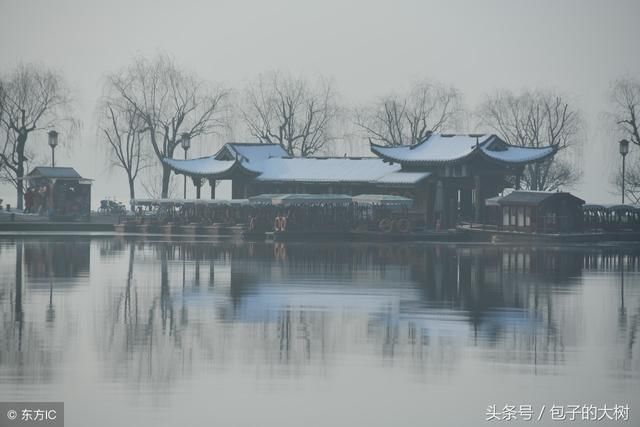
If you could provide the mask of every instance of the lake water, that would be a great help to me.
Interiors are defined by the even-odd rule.
[[[27,236],[23,238],[0,238],[0,401],[64,401],[66,426],[428,426],[455,426],[521,424],[558,425],[559,408],[575,413],[575,405],[593,405],[601,423],[574,421],[569,424],[640,425],[640,248],[628,246],[541,247],[470,245],[331,243],[252,243],[225,241],[179,241],[80,236],[72,238]],[[628,421],[609,421],[605,407],[628,406]],[[514,405],[518,421],[487,421],[491,404],[503,418]],[[524,422],[530,404],[533,420]]]

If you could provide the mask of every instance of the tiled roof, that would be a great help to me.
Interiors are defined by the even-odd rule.
[[[184,173],[196,175],[215,175],[230,171],[230,170],[236,162],[235,160],[218,160],[213,156],[184,160],[164,158],[164,162],[178,173]]]
[[[388,161],[412,164],[433,164],[455,162],[463,160],[473,155],[484,155],[493,160],[508,163],[526,163],[543,159],[555,152],[553,147],[536,148],[518,147],[507,144],[495,135],[489,134],[459,134],[455,135],[445,134],[432,134],[419,143],[409,146],[386,147],[371,144],[372,152]]]
[[[225,145],[215,156],[186,160],[170,159],[163,159],[175,172],[190,175],[208,176],[218,179],[224,179],[235,168],[240,168],[247,172],[256,176],[256,181],[265,182],[340,182],[394,184],[413,184],[427,178],[430,172],[403,172],[398,164],[392,165],[376,157],[357,158],[343,157],[291,157],[277,144],[245,144],[233,143]]]
[[[287,181],[310,182],[370,182],[377,181],[385,176],[400,171],[400,165],[390,165],[377,158],[272,158],[262,162],[262,173],[256,177],[256,181],[263,181],[283,182]]]

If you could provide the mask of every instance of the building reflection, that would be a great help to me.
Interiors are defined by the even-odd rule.
[[[486,358],[542,372],[565,361],[565,347],[576,344],[577,334],[562,328],[563,295],[573,296],[592,254],[579,250],[544,248],[485,246],[282,244],[215,242],[217,244],[171,241],[126,243],[130,249],[125,301],[131,293],[131,283],[145,284],[136,302],[147,318],[112,315],[110,321],[119,324],[135,336],[126,338],[126,352],[119,356],[118,371],[133,369],[139,379],[150,375],[153,382],[169,382],[177,372],[196,370],[194,363],[216,365],[243,362],[269,366],[268,371],[282,375],[297,375],[304,370],[330,365],[339,354],[354,351],[376,352],[385,362],[406,361],[418,371],[435,370],[453,370],[463,348],[471,344],[482,349]],[[139,264],[133,260],[137,252],[153,257],[152,265]],[[638,254],[624,258],[630,268],[637,268]],[[143,278],[152,275],[145,268],[156,269],[157,286]],[[115,337],[103,349],[119,348]],[[145,363],[129,364],[133,353]],[[181,371],[170,368],[180,360]]]
[[[177,379],[220,367],[254,366],[258,375],[278,376],[323,375],[346,354],[368,355],[387,364],[409,367],[418,379],[454,371],[467,348],[475,347],[479,356],[504,366],[544,373],[566,362],[566,348],[581,345],[576,323],[568,322],[587,273],[609,271],[620,277],[616,327],[624,346],[623,369],[631,370],[639,368],[636,341],[640,310],[636,299],[629,300],[629,280],[636,284],[640,267],[638,250],[572,249],[508,246],[396,244],[287,244],[119,239],[66,241],[54,240],[43,242],[15,240],[11,275],[3,274],[0,301],[3,307],[0,370],[2,377],[50,381],[55,368],[72,348],[79,322],[85,322],[88,335],[108,379],[167,387]],[[93,306],[75,295],[90,276],[98,285],[88,288]],[[96,266],[90,269],[91,246],[98,247]]]
[[[26,240],[24,243],[24,253],[26,274],[29,279],[44,279],[48,288],[48,284],[50,278],[64,278],[73,279],[81,277],[87,277],[90,269],[90,240],[78,238],[71,239],[67,238],[54,239],[32,241]],[[70,284],[76,283],[71,281]]]

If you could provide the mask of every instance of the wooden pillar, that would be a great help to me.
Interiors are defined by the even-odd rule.
[[[192,177],[193,183],[195,187],[196,185],[196,198],[199,199],[200,199],[201,194],[202,178],[198,177]]]
[[[468,188],[462,188],[460,193],[461,197],[460,203],[460,207],[463,219],[466,220],[473,218],[474,212],[473,213],[472,195],[472,191]]]
[[[475,182],[475,209],[474,222],[482,222],[482,216],[483,194],[481,184],[481,179],[479,175],[474,176]]]
[[[210,187],[210,199],[215,199],[215,194],[216,180],[211,178],[208,179],[208,180]]]
[[[445,211],[445,207],[444,186],[441,180],[438,180],[436,184],[435,198],[433,213],[434,211],[434,224],[438,229],[438,223],[439,221],[440,228],[444,228],[444,223],[445,219],[444,217]]]

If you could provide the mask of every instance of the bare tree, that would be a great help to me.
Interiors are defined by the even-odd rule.
[[[136,59],[131,66],[108,78],[108,89],[113,91],[138,114],[144,124],[144,128],[152,149],[162,166],[162,174],[161,197],[167,198],[170,186],[171,170],[166,164],[162,163],[162,158],[174,158],[174,152],[180,143],[181,133],[187,133],[190,138],[214,133],[225,125],[222,112],[227,91],[211,87],[197,77],[178,68],[171,58],[166,55],[161,55],[151,61],[141,57]]]
[[[380,99],[368,107],[362,108],[356,111],[356,125],[361,128],[370,139],[387,146],[412,145],[420,142],[431,133],[446,130],[457,126],[462,112],[462,101],[460,93],[454,88],[427,81],[421,81],[412,85],[407,94],[401,96],[389,95]]]
[[[611,87],[610,96],[611,103],[613,108],[609,115],[610,119],[620,137],[626,139],[638,147],[640,147],[640,81],[636,79],[628,78],[616,80]],[[626,157],[630,164],[625,173],[625,183],[624,192],[626,198],[636,204],[640,204],[640,156],[636,153],[632,152]],[[618,194],[622,194],[622,170],[615,173],[614,183]]]
[[[7,77],[3,84],[3,111],[0,115],[0,130],[3,140],[0,149],[0,174],[3,181],[11,183],[17,190],[17,209],[23,209],[23,183],[22,179],[25,173],[27,163],[32,156],[29,152],[27,144],[30,135],[34,132],[58,126],[66,126],[70,134],[78,124],[70,115],[71,100],[68,90],[62,77],[50,70],[33,65],[19,65],[15,71]]]
[[[580,114],[577,109],[572,108],[562,95],[544,91],[526,92],[516,95],[508,91],[503,91],[487,97],[480,107],[479,114],[482,123],[495,131],[506,142],[513,145],[533,148],[554,147],[558,153],[546,161],[526,165],[521,183],[525,189],[552,191],[576,182],[580,177],[580,171],[577,165],[570,161],[569,150],[574,154],[580,141],[579,136],[582,125]]]
[[[632,79],[620,79],[613,83],[610,95],[613,111],[611,115],[613,121],[616,125],[622,136],[634,144],[640,147],[640,81]]]
[[[135,199],[135,182],[140,171],[147,166],[146,157],[142,147],[145,128],[145,124],[136,110],[130,104],[110,98],[104,98],[99,105],[99,129],[103,141],[108,144],[109,151],[112,157],[113,165],[123,169],[127,176],[130,200]],[[130,210],[134,209],[133,203]]]
[[[260,75],[256,81],[248,86],[245,92],[242,117],[250,133],[261,142],[279,144],[291,155],[310,156],[319,152],[332,137],[331,128],[338,113],[335,92],[330,82],[321,79],[311,85],[307,80],[279,72],[272,72],[265,75]]]
[[[640,161],[635,161],[632,165],[625,170],[625,198],[633,204],[640,205]],[[619,169],[615,176],[614,184],[615,184],[618,194],[621,194],[622,190],[622,171]]]

